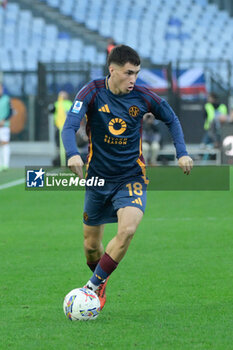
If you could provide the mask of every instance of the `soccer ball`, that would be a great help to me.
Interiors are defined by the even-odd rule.
[[[72,321],[81,320],[87,321],[89,320],[93,320],[97,318],[100,312],[100,302],[98,297],[95,292],[87,288],[78,288],[71,291],[65,296],[63,305],[63,309],[66,316],[68,318]]]

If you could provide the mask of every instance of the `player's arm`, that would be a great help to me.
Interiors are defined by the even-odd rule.
[[[80,155],[75,155],[68,159],[68,166],[72,172],[78,175],[80,177],[78,178],[83,178],[83,166],[84,164]]]
[[[84,100],[80,101],[76,99],[67,115],[67,116],[62,132],[62,138],[68,159],[68,167],[76,174],[81,178],[83,178],[83,162],[80,155],[76,142],[76,133],[79,129],[82,118],[84,117],[88,108],[88,101]]]
[[[185,156],[183,156],[178,159],[178,163],[179,167],[183,170],[184,174],[190,175],[189,174],[193,167],[193,161],[191,157],[187,155]]]
[[[184,174],[189,174],[193,166],[193,161],[187,152],[182,129],[181,125],[177,117],[172,109],[169,105],[165,100],[161,100],[160,104],[152,102],[151,106],[152,108],[152,112],[155,116],[166,124],[172,137],[175,148],[179,166],[183,170]]]

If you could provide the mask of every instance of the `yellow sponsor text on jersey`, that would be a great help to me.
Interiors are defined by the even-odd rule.
[[[105,134],[104,141],[105,142],[109,144],[113,144],[126,145],[127,143],[127,138],[117,138],[106,135]]]

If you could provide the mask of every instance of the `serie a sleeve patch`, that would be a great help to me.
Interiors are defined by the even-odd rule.
[[[82,101],[75,101],[74,105],[72,109],[72,112],[78,114],[80,111],[82,107],[83,103]]]

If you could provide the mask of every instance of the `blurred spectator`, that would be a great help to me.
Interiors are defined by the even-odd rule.
[[[143,118],[143,135],[142,139],[143,139],[142,145],[144,160],[145,158],[146,165],[150,164],[151,165],[156,165],[156,163],[159,151],[161,147],[161,143],[162,139],[161,134],[159,128],[159,122],[157,121],[152,113],[146,113]]]
[[[229,122],[232,123],[233,123],[233,109],[231,109],[229,117]]]
[[[107,58],[113,48],[117,45],[116,44],[114,40],[115,39],[109,38],[107,42]]]
[[[58,99],[57,100],[54,104],[50,105],[49,106],[49,112],[54,114],[54,122],[57,129],[56,130],[55,138],[57,146],[59,147],[59,155],[54,159],[53,164],[54,165],[58,165],[65,166],[66,164],[66,155],[61,136],[62,129],[66,119],[67,113],[70,109],[72,105],[72,101],[69,100],[68,92],[64,91],[60,91],[58,95]]]
[[[0,0],[0,6],[4,7],[4,9],[7,5],[8,0]]]
[[[113,38],[108,38],[107,42],[106,55],[106,63],[104,69],[104,74],[107,75],[109,74],[108,66],[107,64],[107,60],[108,56],[111,51],[116,45],[116,44]]]
[[[225,104],[220,104],[219,101],[218,96],[214,93],[210,93],[208,97],[207,103],[205,105],[205,115],[204,130],[204,134],[201,147],[202,146],[204,147],[208,145],[211,146],[219,147],[220,142],[221,130],[221,124],[227,121],[228,120],[227,113],[227,108]]]
[[[4,93],[3,88],[3,86],[0,82],[0,171],[6,170],[9,168],[10,158],[10,144],[9,146],[10,138],[10,123],[9,119],[12,115],[12,110],[9,96]]]

